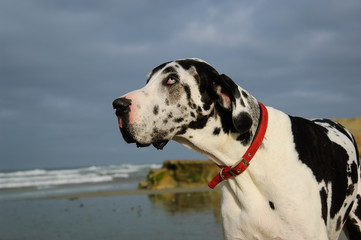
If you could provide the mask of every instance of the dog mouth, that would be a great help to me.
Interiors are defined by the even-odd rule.
[[[152,144],[156,149],[161,150],[166,146],[169,141],[170,140],[162,140],[164,141],[160,141],[152,143]]]
[[[136,143],[136,145],[138,148],[143,147],[147,147],[151,145],[152,144],[156,149],[161,150],[166,146],[169,141],[170,140],[153,141],[155,142],[147,143],[142,143],[136,140],[131,133],[133,131],[131,130],[130,130],[128,125],[125,122],[123,118],[116,113],[118,120],[119,128],[123,138],[127,143]]]

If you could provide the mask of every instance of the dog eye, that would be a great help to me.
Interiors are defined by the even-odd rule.
[[[176,83],[176,79],[172,77],[169,77],[166,83],[168,84],[166,85],[171,85],[175,83]]]

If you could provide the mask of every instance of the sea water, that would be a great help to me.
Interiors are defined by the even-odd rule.
[[[142,177],[147,173],[149,169],[160,168],[160,164],[123,164],[119,165],[97,166],[69,169],[37,169],[18,171],[0,172],[0,189],[29,188],[47,188],[56,186],[77,184],[109,182],[120,180]]]
[[[96,166],[68,169],[36,169],[17,171],[0,172],[0,201],[9,200],[26,199],[83,192],[88,192],[114,190],[123,190],[136,189],[139,181],[143,181],[150,169],[160,168],[162,164],[122,164],[120,165]]]
[[[0,172],[0,235],[0,239],[88,239],[140,239],[160,240],[179,239],[206,239],[210,240],[222,239],[219,211],[220,201],[220,192],[214,191],[183,193],[126,195],[106,197],[101,194],[97,197],[81,198],[69,198],[52,199],[51,197],[77,193],[127,190],[136,189],[139,181],[143,180],[150,169],[159,168],[160,164],[129,165],[125,164],[117,166],[99,166],[71,169],[37,169],[22,171]]]

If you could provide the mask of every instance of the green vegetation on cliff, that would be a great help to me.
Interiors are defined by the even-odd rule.
[[[154,169],[149,172],[146,179],[146,182],[142,182],[139,184],[139,188],[156,189],[170,188],[190,186],[207,186],[208,182],[219,172],[219,168],[211,161],[197,160],[167,160],[166,162],[165,160],[161,169]]]

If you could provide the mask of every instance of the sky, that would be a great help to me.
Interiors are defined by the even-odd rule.
[[[209,1],[123,0],[77,0],[0,0],[0,171],[19,169],[53,168],[132,163],[159,163],[167,159],[206,159],[174,142],[167,145],[164,150],[158,151],[153,147],[137,149],[134,144],[128,145],[122,139],[111,103],[115,98],[145,85],[147,74],[155,67],[164,62],[177,59],[195,57],[204,59],[220,72],[228,75],[238,84],[266,105],[274,107],[292,115],[310,118],[321,117],[351,118],[361,116],[361,1],[355,0],[292,1],[288,0]]]

